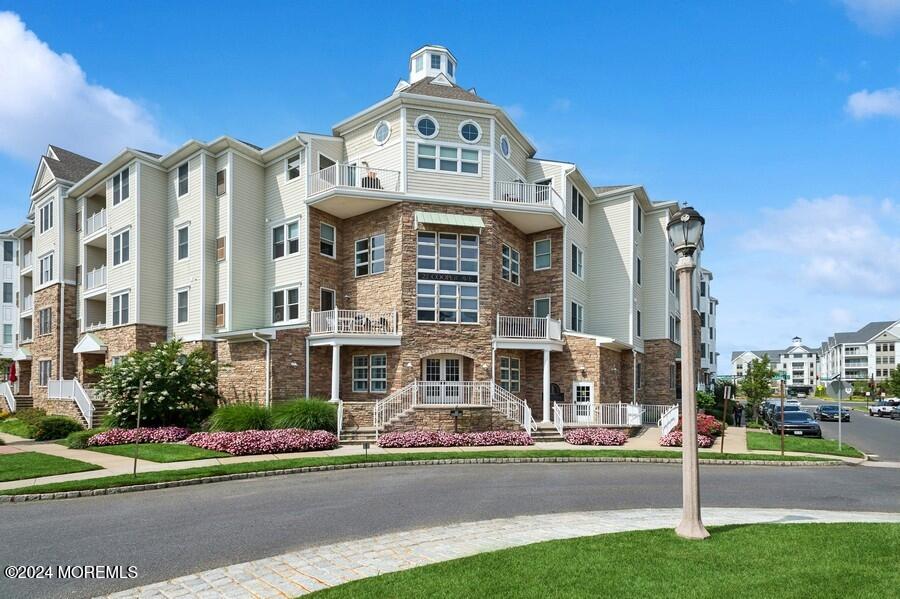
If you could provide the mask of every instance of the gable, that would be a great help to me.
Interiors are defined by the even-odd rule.
[[[46,157],[41,157],[39,165],[31,192],[32,196],[39,191],[54,181],[55,181],[55,177],[48,164]]]

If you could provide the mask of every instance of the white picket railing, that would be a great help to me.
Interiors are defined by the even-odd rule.
[[[74,400],[89,427],[93,425],[93,419],[94,406],[89,393],[83,388],[78,379],[64,380],[48,380],[48,399]]]
[[[336,417],[336,434],[339,442],[341,438],[343,419],[343,401],[338,400],[337,404]]]
[[[660,430],[660,437],[663,437],[673,430],[677,424],[679,419],[679,407],[677,404],[669,406],[667,410],[662,415],[658,421],[657,424]]]
[[[25,269],[29,268],[33,266],[33,253],[30,251],[22,255],[22,264],[20,268]]]
[[[547,185],[529,184],[517,182],[496,181],[495,187],[494,201],[505,203],[541,206],[551,206],[561,213],[565,214],[565,202],[553,188]]]
[[[22,312],[27,312],[33,310],[33,305],[34,299],[33,294],[24,296],[22,304]]]
[[[614,403],[594,403],[580,402],[578,403],[556,403],[560,410],[561,421],[566,426],[597,426],[620,427],[633,427],[642,425],[642,406],[638,404]]]
[[[497,337],[517,339],[534,339],[561,340],[561,325],[560,321],[548,317],[542,318],[533,317],[505,316],[497,314]]]
[[[373,412],[373,421],[377,436],[383,427],[394,418],[419,405],[438,405],[459,406],[464,405],[489,406],[518,423],[530,434],[536,426],[529,407],[525,402],[508,391],[490,381],[455,381],[445,382],[415,381],[376,403]]]
[[[336,188],[350,188],[370,191],[397,192],[400,188],[400,172],[391,170],[365,167],[360,165],[340,163],[325,168],[311,175],[308,188],[308,197]]]
[[[397,311],[337,310],[313,311],[311,315],[311,335],[332,334],[377,335],[397,335]]]
[[[0,394],[2,394],[6,401],[8,408],[9,412],[16,412],[16,402],[14,394],[11,386],[9,382],[5,381],[0,384]]]
[[[645,425],[655,426],[666,411],[668,411],[672,406],[672,404],[640,404],[643,409],[642,416],[642,423]]]
[[[88,290],[100,287],[106,284],[106,267],[105,265],[87,272],[86,275],[85,285]]]
[[[553,418],[552,422],[558,434],[561,436],[563,435],[564,423],[562,410],[558,403],[554,403],[553,408]]]
[[[105,227],[107,223],[106,216],[106,211],[105,208],[85,218],[85,236],[89,236]]]

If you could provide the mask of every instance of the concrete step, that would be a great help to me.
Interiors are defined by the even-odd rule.
[[[341,443],[345,445],[358,445],[364,442],[369,442],[375,444],[376,436],[374,427],[359,427],[359,428],[341,431]]]
[[[21,409],[32,408],[34,404],[33,403],[33,398],[30,396],[15,396],[17,410]]]

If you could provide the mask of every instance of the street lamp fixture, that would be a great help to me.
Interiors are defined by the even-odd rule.
[[[682,438],[683,458],[682,462],[683,510],[682,518],[676,529],[677,535],[689,539],[704,539],[710,536],[702,523],[700,509],[699,468],[697,437],[696,397],[693,326],[693,307],[692,278],[696,265],[693,256],[702,243],[705,219],[690,206],[684,206],[674,214],[667,225],[669,238],[679,258],[676,267],[680,292],[681,327],[682,409]]]

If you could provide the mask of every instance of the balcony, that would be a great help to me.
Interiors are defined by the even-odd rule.
[[[311,174],[307,189],[308,202],[329,213],[340,218],[348,218],[386,206],[399,200],[397,195],[400,191],[400,171],[374,168],[352,164],[338,163]]]
[[[33,268],[33,255],[32,251],[28,251],[27,253],[23,254],[22,259],[21,270],[27,270]]]
[[[561,334],[562,330],[560,321],[546,317],[545,318],[497,315],[496,334],[494,342],[497,348],[514,349],[537,349],[560,350],[562,346]]]
[[[23,297],[21,311],[23,313],[31,312],[33,310],[34,302],[34,298],[33,294],[31,294]]]
[[[91,290],[100,288],[106,285],[106,267],[105,265],[89,271],[85,274],[85,286],[87,290]]]
[[[493,203],[497,205],[495,209],[522,231],[527,234],[561,226],[558,219],[565,216],[565,201],[551,186],[516,182],[495,181]]]
[[[400,345],[397,311],[344,310],[336,309],[327,311],[312,311],[311,316],[311,326],[310,337],[311,345],[372,345],[387,346]]]
[[[86,238],[106,228],[107,222],[105,208],[85,218],[85,227],[84,228],[85,236]]]

